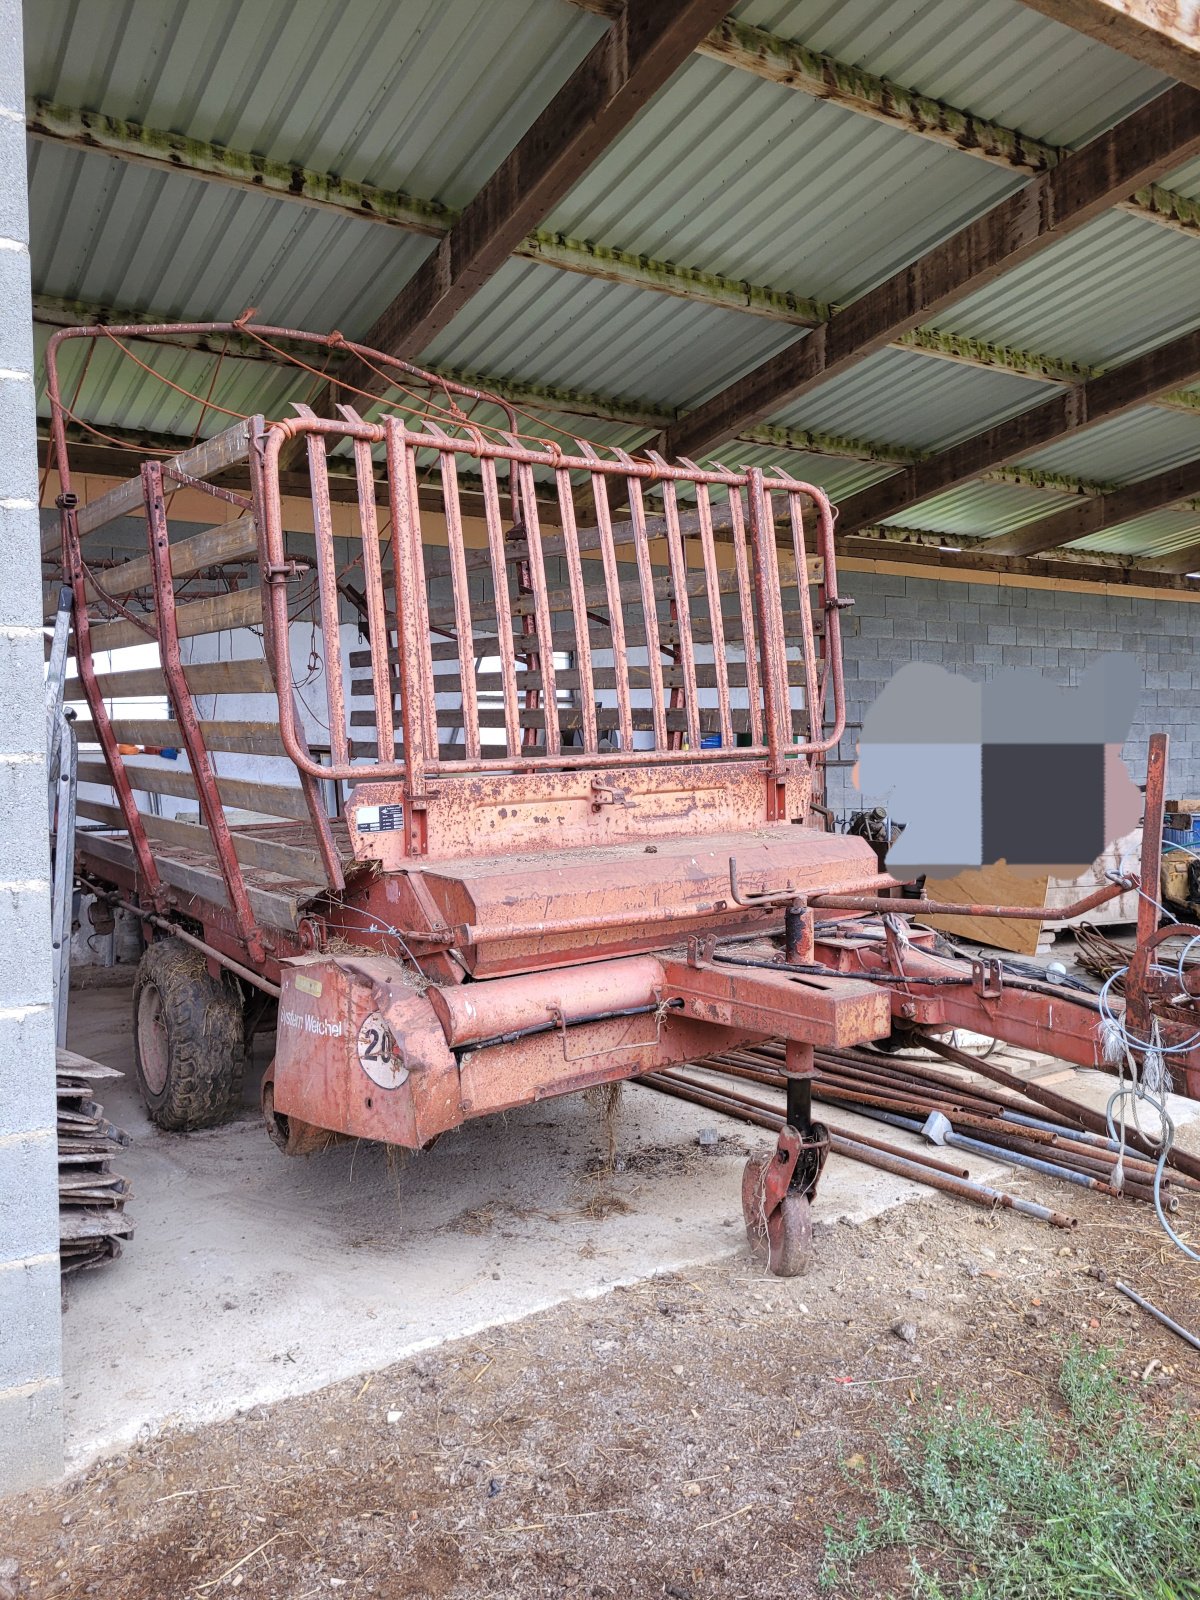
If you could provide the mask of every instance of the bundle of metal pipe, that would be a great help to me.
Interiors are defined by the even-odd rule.
[[[1075,1228],[1077,1220],[1039,1204],[971,1180],[966,1168],[957,1168],[919,1152],[903,1149],[828,1125],[832,1152],[970,1201],[989,1209],[1005,1207],[1065,1229]],[[726,1087],[695,1076],[677,1067],[638,1078],[643,1086],[777,1133],[784,1125],[783,1110],[731,1086]],[[707,1060],[702,1065],[714,1071],[723,1070]]]
[[[927,1060],[860,1049],[817,1049],[814,1097],[826,1104],[928,1136],[933,1142],[965,1149],[1087,1188],[1152,1203],[1155,1167],[1152,1147],[1136,1154],[1109,1136],[1102,1117],[1083,1106],[1018,1079],[1002,1067],[965,1054],[927,1034],[916,1041],[992,1080],[982,1085],[937,1069]],[[725,1052],[702,1063],[708,1070],[782,1090],[784,1046],[777,1042]],[[1178,1189],[1200,1190],[1200,1176],[1194,1158],[1172,1151],[1172,1175],[1161,1184],[1162,1203],[1170,1210],[1178,1209]]]

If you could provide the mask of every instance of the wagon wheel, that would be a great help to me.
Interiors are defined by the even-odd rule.
[[[152,1122],[169,1131],[187,1131],[222,1123],[239,1108],[247,1056],[243,1004],[234,985],[209,973],[203,956],[176,938],[157,941],[146,950],[138,967],[133,993],[133,1027],[136,1074],[141,1095]]]

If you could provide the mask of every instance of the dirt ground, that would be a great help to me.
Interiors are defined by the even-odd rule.
[[[968,1389],[1002,1414],[1053,1393],[1061,1349],[1071,1337],[1120,1349],[1119,1367],[1159,1411],[1200,1402],[1200,1357],[1095,1275],[1121,1276],[1188,1326],[1200,1326],[1200,1274],[1166,1245],[1147,1207],[1072,1191],[1068,1208],[1080,1223],[1072,1233],[934,1196],[863,1225],[821,1231],[814,1271],[789,1283],[770,1278],[746,1256],[552,1310],[400,1364],[384,1372],[193,1432],[162,1435],[56,1489],[0,1507],[0,1596],[102,1596],[106,1600],[206,1600],[235,1592],[289,1600],[326,1595],[467,1600],[484,1596],[799,1598],[816,1594],[824,1525],[863,1506],[854,1479],[901,1409]],[[882,1571],[855,1585],[861,1598],[887,1584]]]

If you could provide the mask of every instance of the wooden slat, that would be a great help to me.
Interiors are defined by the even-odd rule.
[[[209,567],[240,560],[257,559],[258,549],[253,517],[246,515],[237,520],[212,527],[195,536],[170,544],[172,576],[177,580],[193,576]],[[108,592],[122,597],[153,582],[149,555],[134,558],[101,574],[100,581]]]
[[[276,874],[258,873],[254,882],[247,880],[247,894],[256,918],[266,926],[296,929],[300,918],[300,907],[310,897]],[[183,860],[155,852],[155,862],[162,880],[173,887],[221,906],[228,906],[227,892],[218,870],[201,860]],[[126,837],[80,833],[77,849],[87,865],[88,858],[134,870],[133,850]]]
[[[184,673],[193,695],[250,694],[275,694],[274,686],[267,663],[262,657],[239,660],[185,664]],[[150,667],[96,674],[96,682],[104,699],[153,697],[167,694],[165,679],[159,667]],[[67,681],[66,701],[76,703],[85,702],[82,687],[77,677]]]
[[[224,805],[307,823],[311,818],[301,789],[217,775],[216,780]],[[154,767],[137,763],[131,760],[125,762],[124,769],[135,792],[164,794],[199,802],[195,782],[187,769],[173,771],[170,764]],[[112,781],[103,761],[80,758],[78,766],[79,782],[109,785]]]
[[[195,637],[209,633],[250,626],[260,626],[262,622],[261,592],[257,585],[179,605],[175,611],[179,638]],[[91,631],[92,654],[152,642],[154,621],[152,612],[144,618],[151,631],[150,636],[135,623],[124,619],[95,624]]]
[[[310,849],[262,839],[245,833],[235,826],[230,831],[235,853],[241,865],[265,869],[301,883],[324,884],[325,876],[320,858]],[[141,816],[142,825],[148,837],[205,854],[217,855],[208,828],[201,824],[153,816],[143,812]],[[125,828],[123,817],[119,807],[85,797],[78,798],[77,806],[79,815],[102,822],[119,832]]]
[[[200,722],[200,729],[209,750],[277,756],[285,755],[277,723],[258,721],[218,721]],[[122,719],[113,722],[113,730],[118,743],[179,748],[183,741],[178,723],[166,720],[150,720]],[[74,724],[80,744],[97,742],[95,729],[90,720],[81,719]]]
[[[571,668],[556,671],[556,685],[559,690],[582,691],[584,687],[579,669]],[[700,663],[695,668],[698,688],[715,690],[718,686],[717,669],[712,663]],[[595,690],[614,690],[616,682],[615,668],[593,668],[592,680]],[[747,669],[744,661],[729,661],[727,665],[730,686],[747,688]],[[632,688],[650,690],[650,675],[645,666],[632,664],[627,668]],[[499,672],[482,672],[475,676],[475,687],[482,692],[498,690],[502,685]],[[458,693],[458,673],[435,675],[438,695],[454,695]],[[352,697],[365,699],[373,697],[373,680],[368,677],[352,677],[351,682]],[[684,683],[682,669],[664,664],[662,681],[667,688],[682,688]],[[541,687],[540,672],[519,672],[516,679],[518,691]]]
[[[246,421],[240,420],[224,431],[201,443],[168,459],[164,464],[197,478],[206,478],[248,458],[248,426]],[[108,522],[143,507],[142,483],[140,476],[115,487],[94,501],[79,507],[77,514],[77,528],[81,537]]]

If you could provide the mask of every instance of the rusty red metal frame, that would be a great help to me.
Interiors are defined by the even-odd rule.
[[[713,760],[764,761],[780,797],[768,811],[769,820],[784,815],[784,760],[823,753],[840,739],[846,717],[836,604],[828,613],[826,649],[834,703],[831,728],[822,727],[801,515],[794,502],[802,498],[815,502],[826,583],[835,599],[832,511],[821,491],[796,479],[672,466],[660,460],[602,460],[586,445],[578,455],[473,437],[452,439],[439,427],[417,430],[390,416],[378,424],[302,417],[268,427],[263,455],[265,552],[276,657],[284,647],[287,604],[279,475],[281,454],[290,439],[304,437],[318,466],[314,487],[318,540],[325,538],[318,439],[386,446],[397,594],[403,760],[359,762],[341,758],[345,742],[338,738],[332,767],[318,767],[301,747],[293,710],[281,700],[281,738],[290,757],[303,772],[355,781],[403,778],[410,799],[423,797],[427,779],[488,772],[529,772],[610,766],[633,767],[693,761],[699,740],[695,671],[675,490],[679,484],[749,495],[750,546],[757,588],[757,630],[767,741],[706,751]],[[593,483],[604,579],[608,593],[621,750],[558,750],[550,732],[545,753],[530,754],[520,731],[512,610],[496,466],[502,462],[517,470],[533,599],[534,632],[528,636],[541,664],[542,706],[550,711],[553,679],[550,621],[531,471],[539,466],[556,472],[561,503],[566,501],[565,475],[585,472]],[[436,452],[446,485],[458,456],[480,461],[504,700],[506,746],[491,756],[477,746],[478,725],[463,705],[470,749],[462,759],[445,760],[438,754],[434,681],[427,641],[429,608],[415,476],[416,452]],[[608,491],[614,481],[629,494],[637,530],[641,486],[654,483],[664,492],[668,546],[691,748],[665,747],[661,740],[662,720],[655,695],[655,748],[633,749],[629,680]],[[787,496],[797,557],[806,679],[806,715],[817,737],[793,737],[782,600],[768,490]],[[592,660],[586,608],[576,607],[573,623],[582,680],[592,678]],[[447,494],[451,570],[458,596],[462,571],[456,491]],[[572,584],[579,588],[573,520],[568,519],[565,544]],[[700,538],[707,581],[715,585],[715,544]],[[331,623],[322,617],[327,652],[332,648]],[[739,581],[746,570],[735,538]],[[330,705],[332,730],[341,709]],[[757,646],[747,639],[747,662]],[[642,565],[642,588],[650,588]],[[635,553],[643,546],[635,531]]]
[[[198,793],[202,817],[209,830],[239,936],[254,961],[261,962],[266,954],[263,937],[253,914],[209,755],[182,665],[176,619],[175,599],[161,465],[147,462],[142,468],[148,547],[151,562],[160,663]]]

